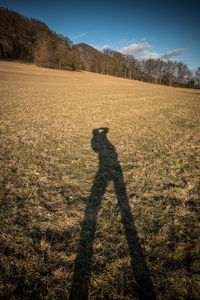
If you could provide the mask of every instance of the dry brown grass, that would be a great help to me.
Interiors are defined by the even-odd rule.
[[[162,86],[86,72],[69,72],[39,68],[34,65],[0,61],[1,141],[0,173],[1,179],[1,275],[0,296],[4,299],[68,299],[71,287],[74,263],[87,201],[98,167],[98,157],[93,151],[90,144],[93,128],[105,126],[109,128],[108,138],[116,148],[123,172],[130,206],[156,295],[158,299],[200,299],[199,226],[199,141],[200,91],[189,89],[182,89]],[[89,299],[139,299],[136,284],[130,265],[130,256],[113,186],[110,184],[102,202],[102,206],[98,216],[95,236],[92,272],[90,279]]]

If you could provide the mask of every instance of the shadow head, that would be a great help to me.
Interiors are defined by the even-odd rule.
[[[107,136],[105,135],[109,132],[109,128],[105,127],[99,127],[101,128],[93,129],[93,134],[94,136],[98,135]]]
[[[93,129],[92,133],[93,131],[93,136],[91,140],[91,144],[93,149],[95,152],[99,152],[100,153],[103,149],[107,140],[107,136],[106,136],[109,130],[107,127],[99,127],[101,128]]]

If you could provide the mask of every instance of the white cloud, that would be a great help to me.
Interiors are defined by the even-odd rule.
[[[168,59],[174,56],[177,56],[183,53],[186,49],[186,48],[175,49],[170,51],[166,51],[166,52],[162,54],[158,53],[153,49],[155,47],[154,46],[148,43],[145,37],[138,43],[133,43],[127,46],[122,47],[120,51],[125,54],[129,54],[133,55],[136,59],[152,59],[150,58],[157,59],[161,58],[164,59]]]
[[[139,55],[139,56],[146,50],[144,49],[149,49],[154,47],[151,45],[145,40],[146,41],[143,41],[139,43],[133,43],[128,46],[123,47],[121,50],[124,54],[128,54]]]
[[[181,49],[176,49],[169,51],[168,51],[163,54],[162,54],[161,58],[166,59],[168,59],[173,56],[177,56],[181,54],[188,49],[186,48],[179,48]]]
[[[75,40],[76,40],[83,37],[87,35],[87,33],[85,32],[83,33],[82,33],[78,35],[72,36],[72,39]]]
[[[96,45],[91,45],[91,46],[100,51],[103,51],[105,49],[110,47],[107,45],[102,46]]]
[[[141,53],[140,58],[141,59],[158,59],[160,58],[160,54],[158,54],[158,53],[154,51],[150,52],[145,50]]]

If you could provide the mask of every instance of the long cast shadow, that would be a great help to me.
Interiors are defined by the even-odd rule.
[[[102,199],[109,181],[113,181],[116,194],[118,200],[118,204],[120,208],[121,216],[127,240],[130,255],[133,274],[139,287],[139,299],[155,299],[155,295],[153,290],[153,286],[151,281],[149,271],[144,258],[134,222],[128,200],[122,171],[115,148],[107,138],[108,128],[93,129],[93,136],[91,140],[91,144],[94,151],[99,153],[99,169],[96,175],[85,212],[85,216],[80,235],[78,250],[75,261],[74,270],[70,295],[70,300],[84,300],[88,299],[88,291],[91,272],[94,240],[98,213],[100,209]]]

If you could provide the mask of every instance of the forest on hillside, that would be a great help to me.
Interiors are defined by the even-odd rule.
[[[200,88],[200,67],[197,68],[195,74],[190,70],[186,64],[181,61],[177,61],[157,59],[151,59],[139,61],[135,59],[132,55],[126,55],[118,51],[106,48],[102,52],[86,44],[73,45],[73,42],[67,37],[58,34],[53,31],[44,23],[35,19],[26,17],[16,12],[11,11],[6,8],[0,7],[0,58],[4,59],[8,58],[21,59],[33,62],[39,66],[73,71],[78,70],[85,70],[98,73],[148,82],[180,87],[192,87]]]

